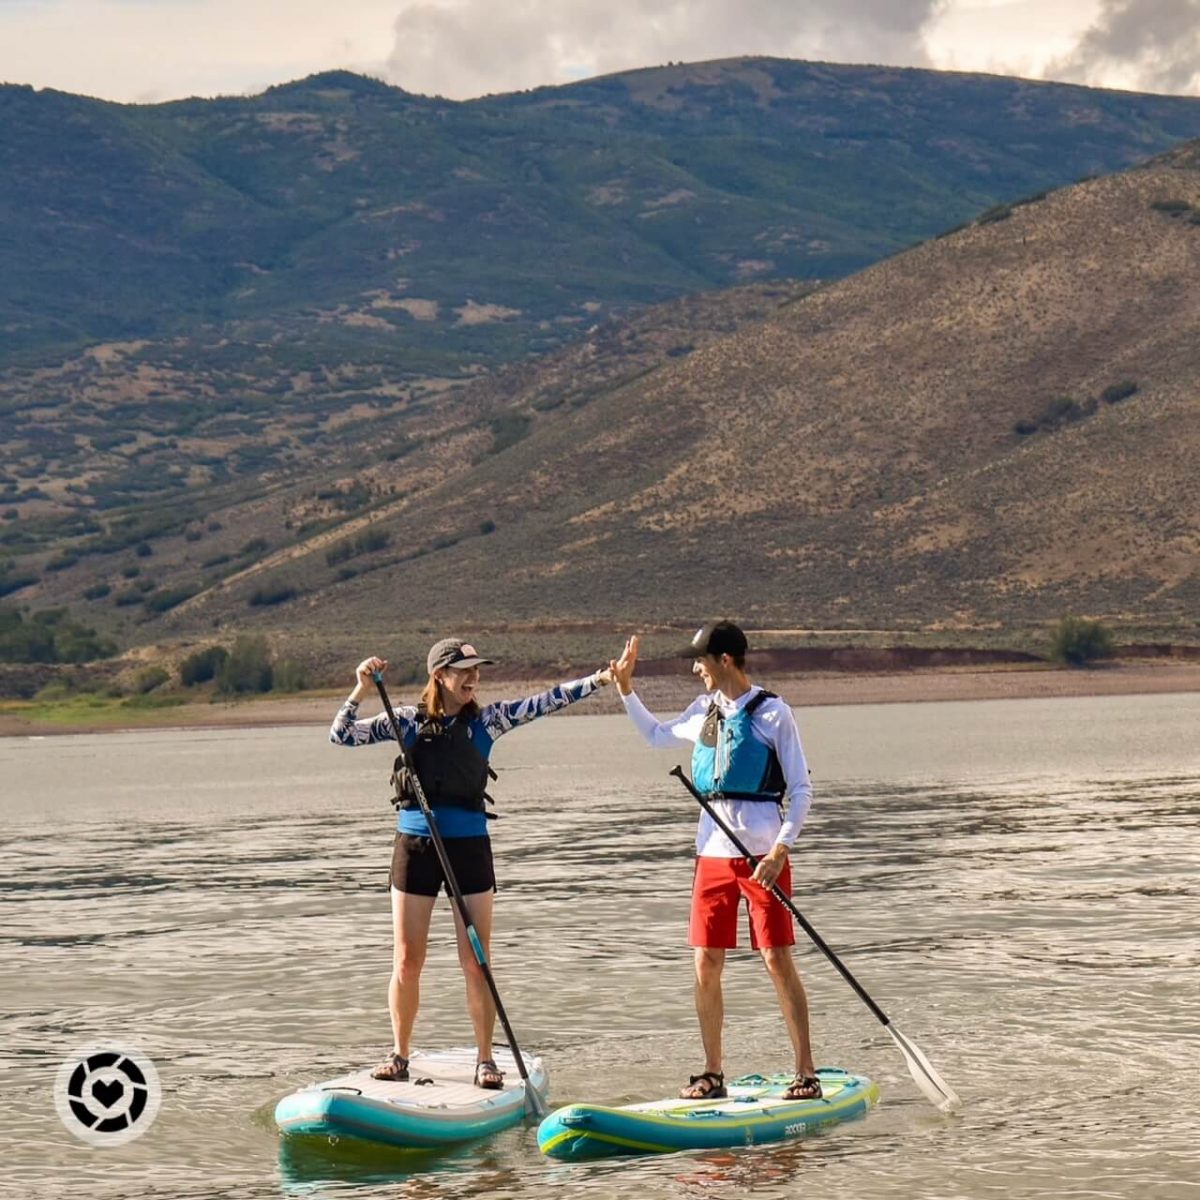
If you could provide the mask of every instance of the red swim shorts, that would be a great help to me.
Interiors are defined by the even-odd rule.
[[[767,889],[751,881],[752,869],[747,859],[700,856],[696,859],[689,930],[689,944],[694,947],[734,949],[738,943],[738,914],[741,900],[745,900],[750,920],[751,948],[756,949],[789,946],[796,942],[793,918],[785,906]],[[790,863],[786,863],[776,883],[785,894],[791,895]]]

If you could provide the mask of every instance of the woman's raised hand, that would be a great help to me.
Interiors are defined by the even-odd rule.
[[[620,659],[610,661],[609,670],[622,695],[629,695],[632,691],[632,680],[637,661],[638,647],[638,638],[636,634],[628,638]]]

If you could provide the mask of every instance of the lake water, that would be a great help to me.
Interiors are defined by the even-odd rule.
[[[384,1001],[391,942],[385,872],[391,846],[387,748],[334,749],[321,728],[140,733],[0,740],[4,784],[0,810],[0,1054],[4,1102],[0,1192],[39,1197],[550,1196],[682,1198],[820,1193],[870,1198],[1199,1197],[1200,1113],[1195,1087],[1200,1058],[1200,695],[798,709],[817,798],[794,857],[798,905],[901,1030],[919,1045],[965,1101],[957,1116],[942,1117],[918,1093],[891,1039],[823,958],[804,943],[799,952],[812,1003],[817,1060],[873,1076],[884,1100],[868,1119],[785,1145],[570,1166],[542,1158],[531,1125],[432,1159],[291,1154],[270,1119],[277,1098],[296,1087],[378,1059],[391,1040]],[[500,884],[494,970],[518,1037],[550,1064],[552,1106],[579,1099],[616,1103],[668,1094],[701,1065],[685,936],[695,805],[668,772],[678,759],[643,747],[624,717],[550,718],[506,737],[495,751],[503,819],[494,826]],[[146,1136],[119,1149],[95,1150],[73,1140],[56,1118],[52,1092],[58,1066],[74,1048],[104,1039],[135,1044],[153,1059],[163,1082],[162,1112]],[[762,964],[743,949],[727,965],[727,1072],[787,1068],[786,1038]],[[470,1042],[447,910],[440,906],[427,968],[417,1041],[428,1046]]]

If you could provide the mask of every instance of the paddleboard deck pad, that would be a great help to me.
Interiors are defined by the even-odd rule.
[[[689,1101],[675,1098],[615,1107],[576,1103],[556,1110],[544,1119],[538,1130],[539,1148],[550,1157],[569,1160],[628,1154],[742,1146],[798,1137],[865,1114],[878,1099],[878,1088],[871,1080],[834,1068],[821,1068],[822,1100],[788,1100],[783,1097],[793,1078],[792,1074],[742,1076],[729,1084],[725,1099]]]
[[[404,1148],[432,1148],[483,1137],[519,1122],[526,1113],[526,1092],[511,1051],[497,1047],[494,1060],[505,1076],[504,1087],[494,1091],[474,1086],[476,1050],[472,1047],[424,1053],[415,1051],[410,1061],[408,1082],[391,1082],[372,1079],[370,1067],[300,1089],[279,1101],[274,1114],[277,1125],[285,1134],[298,1136],[352,1138]],[[531,1083],[544,1097],[549,1078],[540,1058],[522,1052]]]

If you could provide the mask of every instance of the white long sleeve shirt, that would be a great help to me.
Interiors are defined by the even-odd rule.
[[[780,842],[790,847],[798,836],[811,803],[812,790],[806,761],[794,715],[788,705],[777,697],[765,700],[750,716],[751,735],[774,749],[786,781],[782,820],[778,806],[767,802],[714,799],[712,805],[751,853],[760,857]],[[679,748],[681,742],[692,746],[698,739],[711,701],[716,703],[726,718],[744,707],[761,688],[753,686],[734,700],[718,692],[698,696],[681,715],[663,722],[649,712],[635,692],[621,696],[624,706],[639,733],[653,748]],[[702,856],[736,858],[742,855],[703,809],[697,830],[696,853]]]

